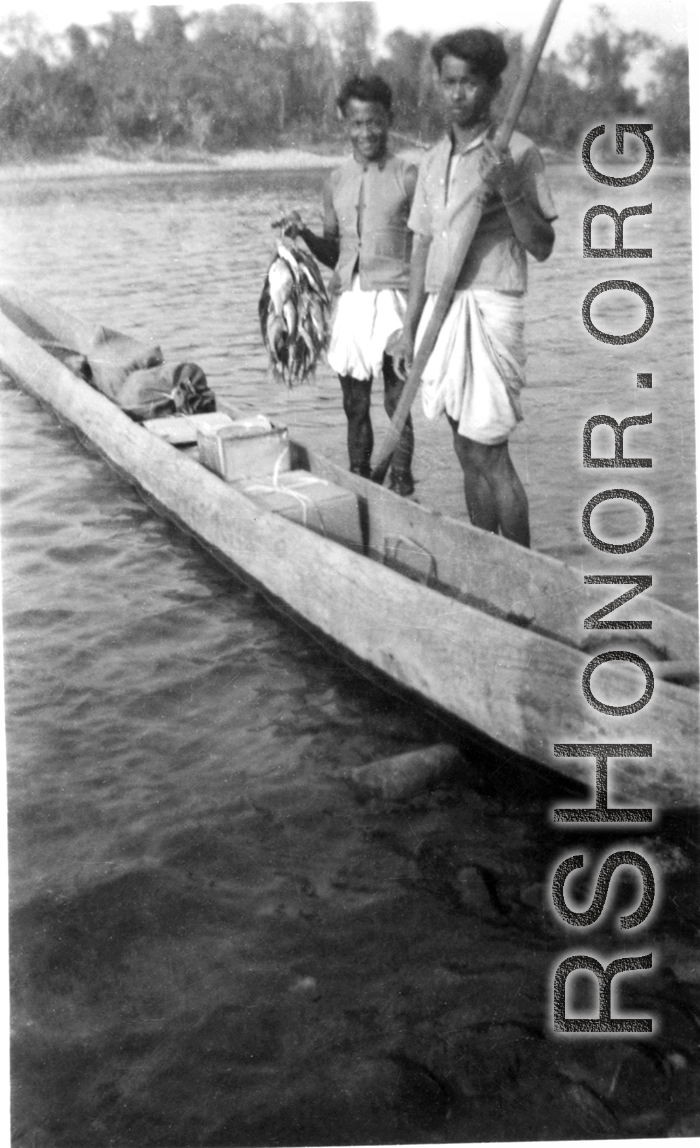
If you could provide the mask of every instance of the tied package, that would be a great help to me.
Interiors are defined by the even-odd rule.
[[[317,477],[304,470],[295,470],[279,475],[275,482],[268,476],[267,480],[252,480],[240,483],[240,489],[263,508],[283,515],[328,538],[359,551],[363,550],[362,534],[357,496],[344,488]]]
[[[275,425],[262,414],[230,420],[223,425],[198,427],[197,438],[200,460],[205,466],[228,481],[267,476],[289,470],[290,462],[288,432],[286,427]]]

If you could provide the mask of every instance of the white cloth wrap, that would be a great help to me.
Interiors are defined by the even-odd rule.
[[[432,420],[443,412],[457,422],[460,434],[478,443],[492,445],[504,442],[522,417],[519,394],[525,383],[524,300],[522,296],[484,289],[466,289],[457,291],[423,375],[422,398],[425,416]],[[422,314],[416,338],[418,348],[438,296],[430,294]]]
[[[391,335],[402,330],[406,306],[405,296],[395,289],[361,290],[359,276],[354,277],[351,291],[344,292],[338,297],[327,358],[329,365],[337,374],[361,380],[369,380],[380,373],[386,344]]]

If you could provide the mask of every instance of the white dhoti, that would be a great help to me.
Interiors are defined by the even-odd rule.
[[[431,420],[444,412],[457,423],[460,434],[476,442],[492,446],[505,441],[522,417],[519,394],[525,384],[524,297],[483,289],[467,289],[457,291],[423,375],[422,397],[424,413]],[[416,339],[418,346],[434,308],[437,295],[429,295],[421,318]]]
[[[359,277],[355,276],[351,290],[343,292],[337,301],[327,359],[330,366],[337,374],[361,380],[369,380],[380,373],[385,349],[390,336],[403,328],[403,321],[406,309],[406,302],[402,293],[392,289],[369,291],[361,289]]]

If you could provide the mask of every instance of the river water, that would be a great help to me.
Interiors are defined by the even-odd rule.
[[[682,818],[645,839],[665,877],[666,907],[653,919],[658,968],[628,1000],[663,1018],[661,1036],[634,1042],[560,1042],[548,1033],[549,973],[572,943],[548,910],[545,884],[551,858],[562,847],[546,817],[564,784],[481,757],[472,747],[467,775],[404,804],[361,803],[344,778],[351,767],[444,737],[430,715],[380,691],[337,662],[140,502],[133,489],[7,379],[2,389],[2,526],[14,981],[14,1129],[21,1146],[323,1144],[607,1137],[700,1131],[695,1013],[700,1009],[691,904],[695,837]],[[573,167],[550,171],[560,217],[555,255],[531,272],[529,386],[512,453],[530,496],[534,546],[592,572],[590,550],[580,530],[582,505],[606,483],[581,468],[581,423],[597,412],[622,417],[653,411],[653,426],[626,432],[626,453],[655,459],[638,488],[654,503],[657,526],[644,558],[658,596],[688,612],[696,610],[695,509],[688,171],[668,166],[653,171],[639,195],[595,187]],[[75,312],[138,336],[155,334],[170,359],[196,359],[221,399],[280,418],[308,444],[344,461],[344,423],[337,383],[325,367],[314,383],[287,393],[267,377],[255,306],[274,241],[270,223],[281,207],[297,206],[316,222],[323,172],[304,171],[1,183],[3,275]],[[655,299],[656,322],[643,343],[614,349],[592,339],[581,324],[581,299],[594,283],[611,277],[639,279]],[[626,223],[626,243],[655,250],[650,262],[595,263],[581,258],[581,219],[601,199],[615,207],[653,200],[654,214]],[[419,499],[456,515],[464,511],[448,430],[416,416]],[[640,302],[604,296],[592,310],[599,326],[628,331],[644,318]],[[624,509],[599,531],[639,529]],[[639,371],[653,371],[653,391],[634,387]],[[596,553],[596,573],[613,566]],[[615,570],[639,568],[633,555]],[[386,425],[379,401],[375,427]]]

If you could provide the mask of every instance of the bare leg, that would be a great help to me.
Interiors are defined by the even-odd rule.
[[[358,380],[350,376],[339,376],[343,397],[343,404],[348,423],[347,441],[350,466],[351,471],[369,478],[370,472],[370,463],[373,446],[373,435],[370,416],[371,390],[371,381]]]
[[[411,470],[414,447],[414,435],[411,415],[409,414],[391,462],[390,481],[391,488],[402,495],[411,495],[415,488]],[[382,369],[385,384],[384,401],[385,411],[392,418],[404,387],[404,381],[395,374],[390,356],[384,355]]]
[[[529,517],[527,496],[510,458],[507,442],[491,445],[477,443],[459,434],[456,421],[447,417],[453,432],[454,447],[464,475],[465,498],[472,523],[480,528],[496,533],[500,530],[505,537],[526,547],[530,545]]]

